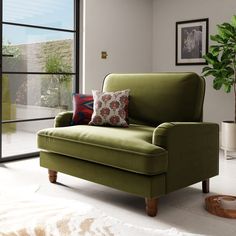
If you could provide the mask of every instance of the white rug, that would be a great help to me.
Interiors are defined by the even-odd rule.
[[[0,194],[0,236],[71,236],[192,236],[197,234],[191,234],[180,232],[175,229],[162,230],[135,226],[128,224],[105,214],[101,211],[92,207],[92,206],[78,201],[44,197],[37,194],[33,194],[27,198],[23,198],[15,194]]]

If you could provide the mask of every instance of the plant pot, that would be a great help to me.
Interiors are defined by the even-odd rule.
[[[227,151],[236,152],[236,123],[235,123],[232,121],[223,121],[222,124],[222,148],[224,151],[224,155],[226,159],[230,159],[233,157],[227,155]]]

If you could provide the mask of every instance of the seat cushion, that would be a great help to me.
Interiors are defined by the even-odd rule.
[[[41,130],[38,134],[38,147],[49,152],[57,153],[71,157],[89,161],[122,169],[137,173],[152,175],[163,173],[167,171],[167,151],[160,147],[152,144],[152,136],[154,128],[152,127],[141,125],[133,125],[131,124],[129,128],[111,127],[105,127],[82,125],[57,128],[52,128]]]

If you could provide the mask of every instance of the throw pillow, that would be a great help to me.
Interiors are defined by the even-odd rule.
[[[80,94],[74,93],[73,96],[73,105],[74,109],[73,110],[72,125],[81,125],[88,124],[91,119],[91,118],[93,111],[93,97],[92,95]]]
[[[92,91],[94,100],[94,109],[91,120],[88,125],[98,125],[103,126],[101,125],[115,126],[128,127],[128,125],[127,121],[128,115],[127,110],[128,112],[129,93],[129,89],[126,90],[113,92],[103,92],[95,90]]]

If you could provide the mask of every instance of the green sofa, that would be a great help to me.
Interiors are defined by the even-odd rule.
[[[57,178],[57,172],[61,172],[131,193],[146,198],[146,211],[149,216],[157,215],[158,197],[193,184],[202,181],[203,192],[209,192],[209,178],[218,175],[219,156],[219,129],[217,124],[202,122],[203,103],[205,90],[205,83],[203,78],[194,73],[153,73],[151,74],[110,74],[104,79],[103,91],[114,91],[130,89],[129,116],[130,128],[107,127],[83,125],[70,126],[73,112],[60,113],[55,120],[55,128],[41,130],[38,134],[38,146],[40,150],[40,166],[48,168],[50,181],[54,183]]]

